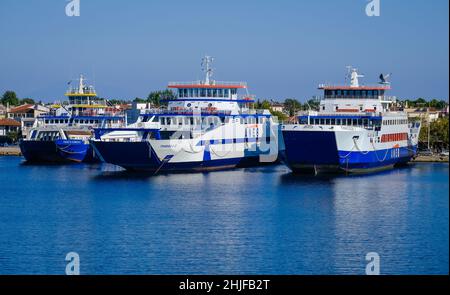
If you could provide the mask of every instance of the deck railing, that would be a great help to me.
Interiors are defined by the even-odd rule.
[[[168,85],[171,86],[180,86],[199,85],[212,86],[216,85],[233,86],[237,86],[246,87],[248,83],[244,82],[239,82],[219,81],[212,81],[208,84],[205,83],[205,81],[199,80],[195,81],[181,82],[169,82]]]

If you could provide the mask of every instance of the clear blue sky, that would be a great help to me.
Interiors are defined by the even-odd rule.
[[[346,65],[355,65],[366,75],[365,83],[377,82],[378,74],[392,72],[392,94],[402,98],[435,98],[448,100],[449,86],[449,0],[381,0],[381,16],[368,18],[365,13],[366,0],[229,0],[225,1],[205,0],[81,0],[81,17],[68,17],[64,14],[67,0],[0,0],[0,93],[11,88],[21,97],[29,97],[45,101],[61,100],[69,80],[83,73],[89,78],[94,79],[98,94],[103,97],[122,98],[146,97],[151,90],[166,89],[167,82],[193,80],[203,77],[200,68],[200,58],[207,53],[215,57],[215,80],[248,81],[251,92],[262,98],[282,99],[292,97],[302,100],[318,94],[317,85],[324,82],[343,82]]]

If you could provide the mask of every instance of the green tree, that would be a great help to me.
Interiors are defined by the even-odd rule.
[[[288,118],[285,114],[281,112],[275,111],[271,108],[271,104],[270,101],[266,100],[263,100],[262,103],[259,99],[253,104],[253,108],[255,109],[264,110],[269,110],[272,115],[278,117],[279,122],[280,121],[283,121],[287,119]]]
[[[272,115],[277,117],[279,121],[280,122],[284,121],[288,119],[288,116],[282,112],[270,110],[270,111]]]
[[[270,110],[271,108],[271,103],[267,100],[265,100],[261,102],[260,109],[265,109]]]
[[[438,109],[442,109],[446,107],[447,106],[447,102],[443,100],[432,99],[428,104],[430,108],[431,107]]]
[[[25,98],[20,100],[20,104],[35,104],[35,101],[33,99],[29,98]]]
[[[311,109],[312,110],[319,110],[320,104],[320,100],[314,99],[309,99],[305,105],[304,104],[304,109],[307,110]]]
[[[176,96],[173,91],[169,90],[166,90],[162,91],[155,91],[150,93],[147,98],[147,102],[150,102],[153,106],[158,107],[165,105],[167,105],[167,100],[172,100],[176,98]]]
[[[413,101],[412,100],[412,104],[414,105],[414,107],[426,106],[427,105],[427,101],[426,100],[422,98],[419,98]]]
[[[271,103],[267,100],[263,100],[262,102],[258,99],[253,105],[254,108],[257,109],[268,109],[268,111],[271,107]]]
[[[285,108],[288,112],[291,117],[295,115],[297,112],[301,110],[302,106],[300,102],[298,100],[294,99],[286,99],[284,102],[284,106]]]
[[[20,132],[14,131],[12,131],[7,133],[7,138],[9,138],[10,139],[12,143],[16,143],[19,139],[21,136],[21,132],[19,131]]]
[[[16,106],[19,105],[19,100],[15,92],[13,91],[5,91],[1,99],[1,103],[6,106],[8,104],[12,106]]]
[[[449,117],[444,117],[430,123],[429,127],[430,129],[430,146],[435,147],[438,145],[442,145],[448,148],[449,144]],[[428,124],[422,124],[421,130],[419,136],[419,141],[425,144],[428,140]]]
[[[137,97],[132,101],[134,102],[141,103],[145,103],[146,101],[147,100]]]

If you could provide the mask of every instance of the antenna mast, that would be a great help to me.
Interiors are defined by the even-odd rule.
[[[83,84],[84,78],[82,74],[81,73],[79,80],[79,93],[82,94],[84,93],[84,82]]]
[[[211,67],[211,63],[212,63],[214,59],[210,56],[205,56],[202,60],[201,66],[202,64],[202,69],[206,74],[205,80],[205,84],[210,84],[212,80],[211,78],[213,73],[213,69]]]

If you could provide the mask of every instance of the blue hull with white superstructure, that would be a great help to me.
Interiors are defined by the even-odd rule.
[[[285,160],[288,166],[295,172],[303,173],[342,172],[363,173],[391,168],[395,166],[406,164],[416,155],[420,128],[420,123],[409,123],[406,113],[399,111],[389,111],[389,105],[394,102],[385,96],[385,91],[391,87],[381,74],[382,82],[377,86],[360,86],[358,80],[361,76],[354,69],[350,72],[351,86],[337,86],[321,85],[319,88],[324,90],[325,99],[321,101],[319,112],[310,111],[299,116],[296,124],[282,125],[282,133],[285,145]]]
[[[81,140],[65,140],[60,139],[51,141],[33,140],[22,140],[18,143],[23,156],[28,162],[49,163],[59,163],[82,162],[95,162],[100,160],[95,155],[92,148],[89,143],[87,143]]]
[[[334,132],[320,132],[303,133],[301,137],[296,131],[284,131],[283,135],[287,148],[285,152],[285,156],[289,167],[296,172],[316,173],[317,172],[338,172],[342,171],[353,172],[369,172],[372,170],[378,170],[406,164],[414,157],[417,151],[417,145],[389,149],[366,151],[357,151],[339,150],[336,141]],[[310,144],[314,142],[318,144]]]
[[[128,170],[158,172],[160,173],[169,172],[209,171],[235,168],[241,161],[244,162],[243,158],[210,159],[206,159],[202,161],[178,162],[170,162],[171,156],[160,159],[153,148],[145,142],[134,143],[126,142],[100,142],[96,141],[94,145],[97,152],[105,162],[112,163]]]
[[[19,148],[20,146],[22,156],[29,162],[45,163],[64,163],[69,161],[66,158],[61,156],[58,151],[55,141],[27,141],[21,140],[19,143]]]
[[[204,61],[206,76],[205,81],[181,82],[169,83],[169,88],[177,89],[177,97],[168,101],[167,109],[153,109],[141,114],[136,122],[124,128],[97,128],[95,138],[90,141],[102,161],[123,167],[128,170],[143,170],[155,173],[164,172],[190,172],[220,170],[244,166],[264,165],[276,163],[278,156],[278,126],[268,110],[254,110],[249,107],[255,100],[247,93],[241,96],[237,93],[239,89],[248,90],[245,82],[222,82],[211,80],[210,58],[206,57]]]
[[[94,162],[99,161],[98,157],[94,154],[93,147],[89,144],[89,139],[94,136],[93,128],[102,126],[121,127],[126,125],[125,115],[108,112],[108,107],[105,100],[98,98],[93,87],[84,85],[84,77],[80,76],[78,88],[70,88],[66,94],[69,98],[69,104],[66,106],[59,106],[53,109],[51,113],[39,116],[25,139],[21,140],[20,145],[23,157],[29,162],[50,162],[54,163],[87,162]]]

